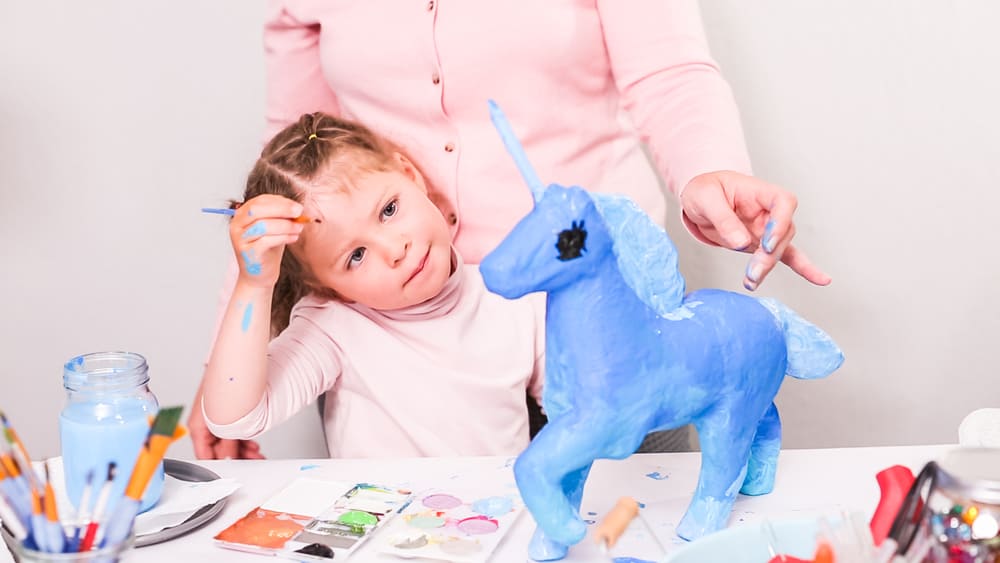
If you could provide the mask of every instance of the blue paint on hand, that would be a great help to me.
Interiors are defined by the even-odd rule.
[[[762,243],[765,251],[769,254],[774,252],[776,243],[773,231],[775,226],[774,220],[769,220],[766,225]]]
[[[646,477],[648,477],[655,480],[664,480],[668,478],[670,474],[661,474],[661,473],[658,471],[646,474]]]
[[[251,248],[251,250],[242,251],[241,253],[247,273],[251,275],[260,275],[262,268],[261,263],[256,261],[255,252]]]
[[[242,332],[246,333],[250,326],[252,320],[253,312],[253,305],[251,301],[245,305],[241,326]]]
[[[255,237],[263,236],[266,232],[266,226],[264,221],[257,221],[249,228],[243,233],[242,238],[245,239]]]

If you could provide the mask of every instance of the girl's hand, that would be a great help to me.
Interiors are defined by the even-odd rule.
[[[252,286],[271,289],[277,281],[280,268],[281,259],[285,246],[297,241],[304,225],[291,221],[302,214],[303,206],[299,203],[284,197],[268,194],[255,197],[241,205],[237,210],[230,223],[230,238],[240,266],[239,282]]]
[[[828,285],[832,279],[817,267],[800,251],[791,242],[795,234],[793,215],[798,204],[794,195],[782,188],[751,176],[729,171],[719,171],[700,175],[692,179],[684,189],[680,198],[686,225],[701,241],[752,254],[744,275],[743,284],[748,290],[755,290],[780,260],[802,277],[817,285]]]

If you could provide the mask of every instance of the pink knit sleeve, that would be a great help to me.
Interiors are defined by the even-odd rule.
[[[268,371],[266,392],[257,407],[235,422],[224,425],[212,423],[206,416],[206,421],[212,433],[222,438],[237,439],[250,439],[286,420],[310,404],[320,395],[333,388],[341,373],[341,349],[308,318],[294,313],[289,326],[268,345]]]
[[[339,115],[339,105],[323,74],[319,48],[320,26],[318,22],[296,16],[296,12],[305,12],[306,1],[272,0],[268,3],[263,37],[266,69],[266,120],[265,140],[269,140],[284,127],[294,122],[304,113],[320,111],[335,115]]]
[[[605,41],[615,81],[624,103],[643,138],[650,146],[658,169],[672,192],[678,197],[691,179],[699,174],[721,170],[730,170],[750,174],[750,166],[737,107],[730,88],[709,52],[696,0],[597,0]]]

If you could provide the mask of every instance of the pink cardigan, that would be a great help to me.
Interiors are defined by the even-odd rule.
[[[677,196],[692,177],[715,170],[751,171],[737,111],[730,89],[709,54],[696,0],[407,0],[271,0],[265,30],[268,138],[306,112],[321,110],[360,121],[401,145],[447,200],[455,244],[467,263],[477,264],[530,208],[531,198],[488,118],[487,99],[495,99],[507,115],[543,181],[628,194],[661,224],[665,217],[665,202],[654,171],[642,151],[640,139],[650,143],[657,169],[669,189]]]

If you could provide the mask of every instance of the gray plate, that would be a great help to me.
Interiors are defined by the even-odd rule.
[[[212,504],[204,506],[182,523],[156,532],[136,538],[135,547],[142,547],[170,540],[196,530],[209,522],[219,514],[226,504],[228,496]],[[173,459],[164,459],[164,470],[166,474],[183,481],[194,482],[202,482],[211,481],[221,478],[215,472],[190,462]]]

